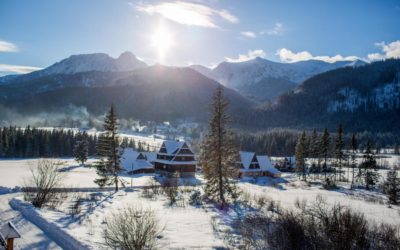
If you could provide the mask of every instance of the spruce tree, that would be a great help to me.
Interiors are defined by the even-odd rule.
[[[314,129],[312,133],[310,141],[310,146],[309,155],[313,160],[314,165],[315,164],[315,160],[317,157],[317,164],[319,169],[320,165],[319,150],[319,144],[318,135],[316,129]]]
[[[378,180],[379,175],[377,171],[377,164],[375,159],[375,155],[373,153],[371,141],[368,139],[365,150],[363,156],[363,161],[360,167],[361,169],[361,176],[360,176],[363,180],[365,184],[365,188],[368,190],[375,186]]]
[[[358,146],[356,135],[357,134],[353,133],[351,139],[351,161],[352,175],[352,179],[351,183],[352,187],[354,185],[355,169],[357,165],[357,161],[356,157]]]
[[[343,150],[344,146],[343,137],[343,129],[341,123],[338,127],[337,134],[335,142],[335,152],[336,166],[338,167],[339,171],[339,180],[342,181],[342,165],[344,161],[344,155]],[[335,179],[336,177],[336,170],[335,172]]]
[[[329,151],[330,141],[329,133],[326,127],[320,141],[320,157],[324,159],[324,161],[323,168],[325,181],[327,181],[327,170],[328,172],[327,165],[327,160]]]
[[[78,133],[77,138],[77,140],[73,150],[73,154],[76,161],[82,165],[87,161],[88,157],[88,142],[87,135],[85,134]]]
[[[398,204],[400,201],[400,179],[398,175],[397,176],[397,171],[394,169],[391,170],[387,172],[387,178],[384,184],[384,189],[387,196],[391,204]]]
[[[209,128],[208,132],[203,139],[199,161],[203,168],[204,176],[206,180],[205,192],[209,198],[220,204],[220,209],[224,209],[228,204],[229,198],[235,198],[237,193],[235,184],[232,179],[238,177],[238,170],[236,164],[238,158],[238,149],[234,143],[233,134],[229,128],[230,117],[227,113],[228,101],[224,98],[222,86],[220,84],[217,88],[212,100],[211,110],[212,114],[209,123]]]
[[[295,153],[297,169],[299,176],[301,175],[304,182],[305,180],[306,182],[306,165],[305,161],[306,155],[306,143],[307,141],[305,132],[303,130],[303,132],[299,138],[297,143],[296,146]]]
[[[98,177],[95,181],[95,183],[102,187],[106,185],[115,185],[115,191],[118,191],[118,184],[120,181],[118,175],[122,170],[120,160],[122,152],[119,148],[118,131],[118,122],[114,107],[113,105],[112,105],[104,120],[104,131],[99,135],[97,144],[96,145],[96,152],[99,159],[96,164],[96,166]]]

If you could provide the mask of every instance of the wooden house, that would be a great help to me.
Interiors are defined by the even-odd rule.
[[[258,177],[262,176],[279,177],[281,176],[281,172],[274,167],[270,159],[267,155],[257,155],[253,152],[240,151],[239,156],[240,154],[240,159],[237,163],[239,170],[239,178],[246,177]]]
[[[194,154],[191,150],[187,143],[182,141],[167,140],[163,142],[154,162],[155,170],[156,172],[166,176],[189,177],[194,177],[196,170],[196,163]]]
[[[127,173],[131,174],[148,173],[153,173],[154,171],[154,166],[153,162],[155,158],[155,153],[151,152],[138,152],[134,150],[131,148],[125,148],[123,151],[121,158],[121,165]]]

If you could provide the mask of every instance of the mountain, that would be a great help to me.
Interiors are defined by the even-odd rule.
[[[46,69],[34,72],[33,75],[37,74],[41,76],[51,75],[58,74],[73,74],[77,73],[95,71],[108,72],[131,71],[137,69],[147,67],[146,63],[138,59],[135,55],[130,52],[123,52],[119,57],[115,59],[104,53],[73,55],[52,65]]]
[[[331,70],[348,66],[357,67],[366,63],[360,60],[354,61],[340,61],[333,63],[328,63],[323,61],[315,60],[302,61],[293,63],[281,63],[271,61],[258,57],[248,61],[235,63],[231,62],[222,62],[215,69],[210,69],[196,65],[192,66],[192,68],[230,88],[234,89],[245,95],[253,96],[257,99],[262,101],[267,100],[272,100],[276,97],[292,89],[298,84],[314,75]]]
[[[400,132],[400,127],[394,124],[400,124],[400,59],[391,59],[372,63],[358,67],[349,67],[341,68],[316,75],[303,82],[296,89],[280,96],[275,104],[266,109],[250,114],[259,120],[258,126],[265,127],[269,126],[273,127],[280,126],[300,128],[312,128],[316,127],[322,129],[326,127],[333,129],[341,122],[348,131],[374,131],[378,132],[389,131]],[[245,120],[252,120],[248,116]]]
[[[116,106],[120,117],[161,121],[165,120],[186,119],[203,120],[207,118],[210,103],[212,95],[219,83],[189,68],[170,67],[159,65],[143,67],[141,63],[137,64],[132,56],[124,54],[116,60],[102,54],[84,55],[72,56],[43,70],[13,78],[8,82],[0,85],[0,107],[11,108],[16,112],[26,115],[32,115],[42,112],[63,112],[68,106],[83,108],[94,116],[102,115],[113,102]],[[233,90],[225,88],[225,93],[231,103],[232,114],[239,114],[249,111],[254,103],[245,98]],[[128,71],[124,71],[136,65],[140,68]]]

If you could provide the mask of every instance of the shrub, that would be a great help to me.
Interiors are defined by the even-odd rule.
[[[129,206],[106,218],[107,225],[103,235],[104,237],[105,243],[109,248],[114,249],[132,250],[153,249],[157,248],[157,238],[162,231],[159,221],[155,214],[152,210],[136,206]]]
[[[40,208],[50,201],[55,200],[56,196],[56,188],[60,186],[61,182],[61,176],[58,170],[59,163],[49,160],[45,159],[41,159],[37,161],[36,166],[30,168],[31,174],[30,178],[25,182],[25,187],[21,190],[23,190],[25,199],[33,204],[33,206]]]

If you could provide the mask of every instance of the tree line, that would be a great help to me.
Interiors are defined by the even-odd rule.
[[[0,157],[5,158],[24,158],[47,157],[72,157],[76,155],[74,152],[74,148],[78,146],[79,142],[83,141],[86,143],[79,145],[82,149],[86,150],[88,156],[92,156],[96,155],[96,145],[99,139],[97,135],[84,132],[77,132],[70,129],[57,129],[47,130],[35,128],[28,126],[24,128],[13,126],[7,127],[0,127]],[[133,138],[128,138],[124,137],[119,140],[119,146],[126,147],[131,147],[140,151],[144,151],[148,149],[148,146],[140,142],[136,142]]]

